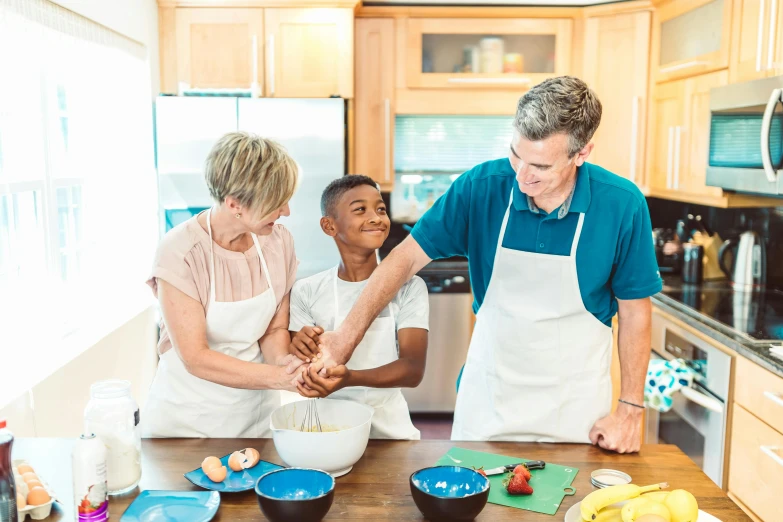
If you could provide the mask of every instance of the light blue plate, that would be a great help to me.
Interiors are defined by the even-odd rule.
[[[220,495],[216,492],[145,490],[140,493],[130,505],[122,516],[119,522],[164,522],[173,521],[208,522],[213,519],[218,510],[220,503]]]
[[[185,478],[195,485],[203,488],[209,490],[221,492],[240,492],[253,490],[258,479],[270,471],[283,468],[282,466],[261,460],[252,468],[236,472],[232,471],[228,466],[229,454],[220,459],[222,464],[227,467],[228,474],[224,482],[216,483],[210,480],[204,473],[200,467],[184,475]]]

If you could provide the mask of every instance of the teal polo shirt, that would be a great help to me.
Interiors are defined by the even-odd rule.
[[[473,310],[477,313],[482,304],[491,278],[499,233],[512,189],[513,199],[502,247],[533,253],[569,256],[580,213],[586,214],[576,254],[577,274],[582,300],[586,309],[609,327],[618,307],[617,299],[626,300],[647,298],[661,291],[662,283],[655,256],[649,212],[645,198],[633,183],[598,166],[587,163],[578,168],[576,184],[570,197],[557,209],[548,214],[537,208],[529,198],[520,191],[515,173],[506,157],[481,164],[459,176],[444,195],[419,219],[411,234],[428,256],[433,259],[461,256],[467,257],[474,298]]]

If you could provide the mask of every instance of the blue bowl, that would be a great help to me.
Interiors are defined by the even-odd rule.
[[[410,478],[410,485],[412,496],[418,508],[425,517],[431,520],[473,520],[484,508],[488,500],[490,485],[488,478],[472,469],[454,466],[437,466],[422,469],[412,474]]]
[[[334,498],[335,480],[330,474],[320,470],[300,468],[286,468],[272,471],[262,476],[256,484],[255,491],[259,505],[264,515],[273,522],[319,522],[325,517],[331,507]]]

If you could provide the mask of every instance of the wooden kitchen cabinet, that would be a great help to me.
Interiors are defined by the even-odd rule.
[[[752,512],[760,520],[771,522],[780,520],[781,510],[779,493],[783,487],[783,435],[735,402],[733,411],[732,432],[730,456],[729,482],[728,487],[730,495],[739,499],[744,507]]]
[[[734,10],[732,26],[732,38],[730,76],[732,84],[781,74],[783,70],[783,53],[781,49],[783,39],[779,33],[783,16],[783,3],[776,0],[734,0]]]
[[[664,82],[728,68],[731,42],[731,20],[733,0],[670,0],[659,5],[655,12],[653,19],[652,50],[652,73],[656,82]]]
[[[651,193],[667,192],[672,189],[674,177],[676,157],[675,140],[677,128],[681,128],[684,122],[685,86],[685,80],[655,86],[650,109],[650,124],[648,149],[650,153],[647,163],[648,186]],[[682,163],[677,161],[678,167]]]
[[[604,118],[593,139],[595,146],[590,160],[619,175],[626,177],[640,186],[644,185],[644,159],[647,104],[651,15],[649,11],[588,18],[585,23],[584,50],[584,79],[597,94],[603,106],[603,114],[611,117]]]
[[[456,18],[449,19],[431,18],[409,18],[406,29],[405,66],[406,84],[407,88],[506,90],[518,91],[532,86],[547,78],[570,73],[572,19]],[[517,54],[516,60],[504,60],[505,54]],[[476,51],[466,52],[466,48],[474,47]]]
[[[353,10],[345,8],[292,9],[288,8],[270,8],[264,10],[267,53],[266,74],[266,96],[283,97],[325,97],[336,95],[346,98],[353,98],[353,70],[354,66],[353,51]]]
[[[355,173],[369,176],[379,183],[383,191],[392,191],[394,179],[393,158],[394,114],[395,20],[388,18],[379,19],[364,18],[356,20],[355,29],[355,139],[354,143],[355,165]]]
[[[249,89],[256,85],[260,91],[263,87],[264,8],[171,8],[175,16],[161,19],[173,21],[173,26],[166,27],[161,22],[161,49],[162,88],[163,92],[176,92],[182,88],[207,89],[225,88],[234,89]],[[171,70],[171,61],[175,61],[176,78],[173,82],[170,74],[166,78],[167,68]],[[173,40],[175,54],[166,53],[165,42]]]

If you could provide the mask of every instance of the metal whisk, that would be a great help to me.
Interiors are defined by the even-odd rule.
[[[300,427],[300,431],[309,432],[322,432],[322,428],[315,399],[308,399],[305,413]]]

